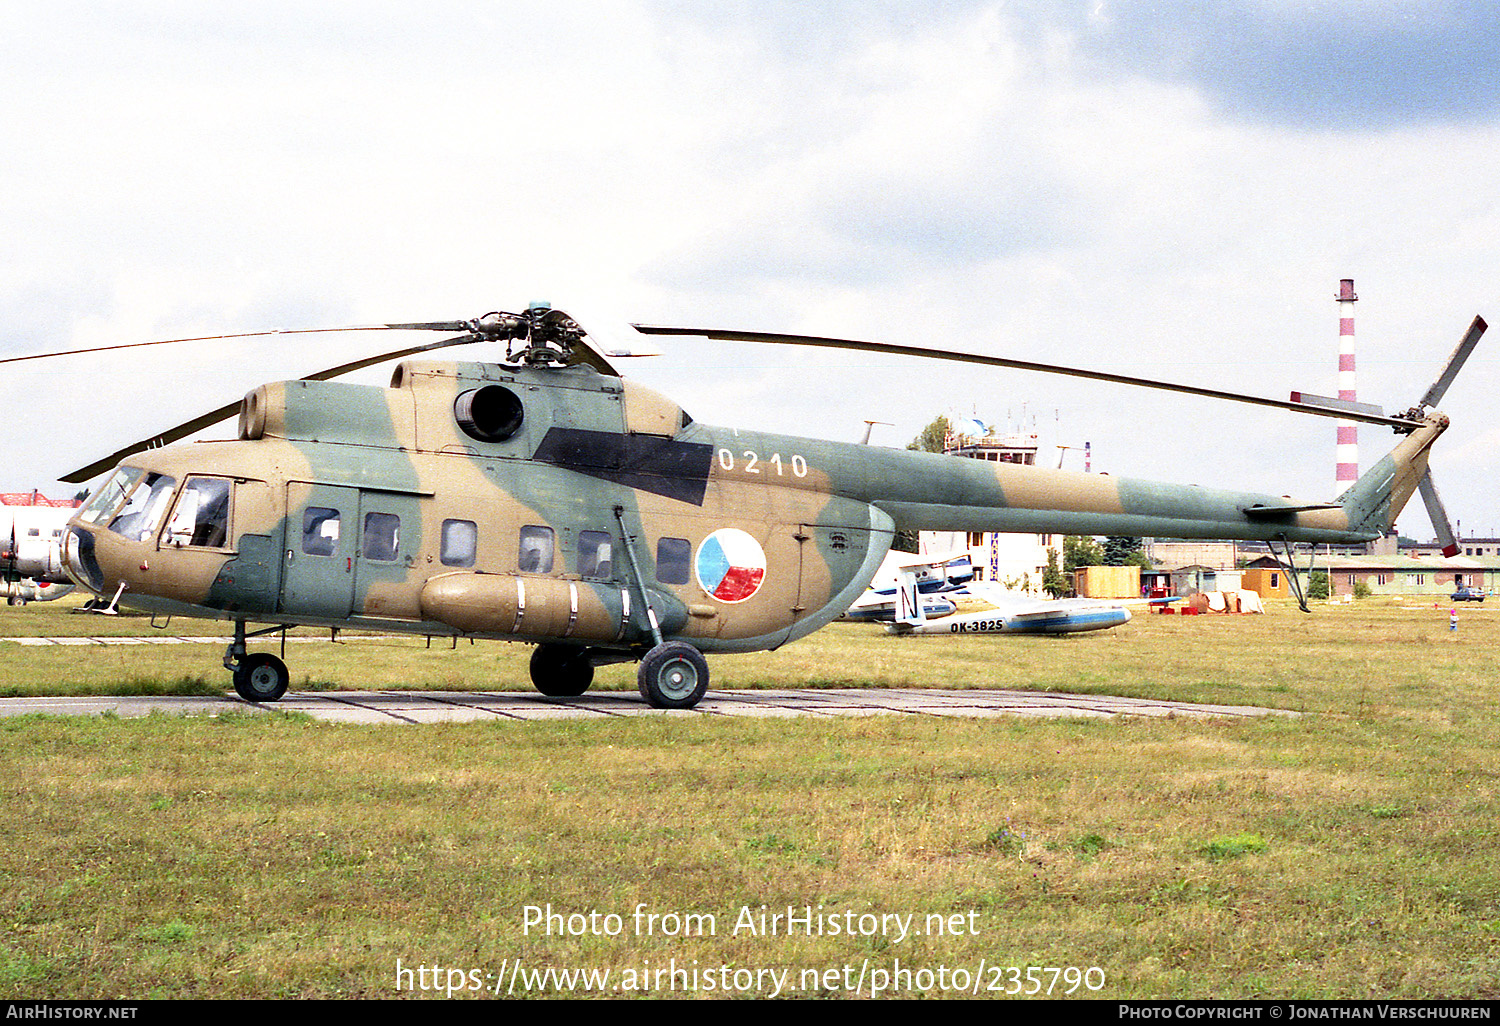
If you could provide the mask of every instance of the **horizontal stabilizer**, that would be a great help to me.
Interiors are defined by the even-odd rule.
[[[1340,505],[1336,503],[1317,503],[1313,504],[1257,505],[1243,508],[1242,512],[1252,520],[1268,520],[1299,513],[1341,509]]]

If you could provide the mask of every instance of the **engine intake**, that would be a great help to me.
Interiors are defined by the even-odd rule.
[[[455,402],[455,417],[462,430],[471,437],[483,442],[498,442],[507,440],[519,430],[524,420],[524,410],[520,398],[508,388],[498,385],[486,385],[460,394]]]

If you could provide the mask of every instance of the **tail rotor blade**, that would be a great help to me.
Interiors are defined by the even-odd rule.
[[[1425,407],[1434,407],[1440,402],[1487,327],[1486,321],[1477,315],[1463,338],[1450,356],[1448,363],[1441,374],[1421,400],[1421,405]]]
[[[1441,545],[1444,557],[1450,558],[1458,553],[1459,548],[1448,517],[1434,484],[1429,468],[1420,480],[1418,486],[1431,521],[1436,536]]]

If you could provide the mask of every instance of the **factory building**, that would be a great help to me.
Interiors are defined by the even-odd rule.
[[[1429,599],[1447,597],[1459,587],[1475,588],[1490,594],[1500,594],[1500,556],[1480,557],[1458,556],[1446,559],[1440,556],[1416,557],[1401,555],[1317,557],[1311,569],[1328,573],[1331,596],[1353,595],[1360,584],[1368,588],[1372,596],[1403,597]],[[1250,565],[1268,575],[1281,570],[1270,556],[1252,561]],[[1308,564],[1299,559],[1298,572],[1305,576]],[[1246,587],[1252,587],[1248,575]]]

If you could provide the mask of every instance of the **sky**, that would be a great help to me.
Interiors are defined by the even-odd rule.
[[[544,299],[570,312],[606,344],[628,344],[633,322],[803,333],[952,347],[1285,398],[1290,390],[1336,395],[1339,279],[1355,280],[1360,399],[1397,411],[1417,402],[1476,313],[1500,319],[1500,48],[1486,4],[1371,0],[777,2],[605,0],[578,3],[60,2],[0,7],[0,29],[15,44],[0,68],[0,262],[0,356],[192,335],[471,317]],[[885,357],[657,338],[663,356],[631,361],[625,371],[710,423],[856,441],[874,419],[876,444],[904,445],[941,412],[1037,431],[1043,446],[1092,444],[1094,471],[1327,500],[1335,491],[1333,421],[1064,378]],[[1,366],[0,489],[71,493],[55,479],[126,443],[235,399],[261,382],[295,377],[368,353],[389,336],[355,333],[200,343]],[[1488,399],[1500,389],[1500,339],[1482,344],[1441,405],[1454,424],[1433,452],[1434,476],[1462,535],[1500,535],[1500,428]],[[1362,467],[1393,444],[1387,430],[1360,428]],[[1419,501],[1400,520],[1404,534],[1433,537]],[[352,379],[384,384],[389,366]]]

